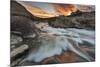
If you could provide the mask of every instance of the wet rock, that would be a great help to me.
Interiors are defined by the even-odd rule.
[[[22,59],[18,59],[16,60],[11,63],[11,67],[15,67]]]
[[[11,45],[21,43],[23,40],[20,36],[14,35],[12,33],[11,38],[11,42],[9,43],[13,44]]]
[[[28,45],[24,44],[25,45],[21,45],[21,46],[16,48],[12,51],[11,52],[11,57],[13,57],[21,53],[22,53],[29,48]]]

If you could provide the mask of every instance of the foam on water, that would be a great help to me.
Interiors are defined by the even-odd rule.
[[[95,37],[95,32],[91,30],[80,29],[70,28],[65,29],[61,28],[55,28],[48,26],[47,27],[42,29],[41,27],[41,31],[45,31],[45,33],[43,32],[41,32],[39,36],[41,37],[39,38],[41,42],[40,45],[40,47],[38,49],[31,52],[26,59],[26,60],[31,61],[39,62],[48,57],[54,56],[55,55],[59,55],[61,54],[63,50],[65,50],[69,49],[74,52],[88,61],[92,61],[91,60],[87,53],[82,52],[80,48],[79,47],[79,43],[84,43],[84,41],[85,41],[91,44],[92,45],[94,45]]]

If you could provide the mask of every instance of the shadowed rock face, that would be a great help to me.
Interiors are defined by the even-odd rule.
[[[11,19],[11,31],[14,31],[19,32],[23,35],[25,36],[26,34],[26,36],[36,32],[34,30],[35,28],[33,24],[33,21],[23,16],[12,16]]]
[[[11,1],[10,8],[11,6],[10,12],[11,10],[11,16],[24,16],[31,19],[31,17],[32,15],[20,4],[15,1]]]
[[[32,20],[32,15],[21,5],[15,1],[11,1],[11,31],[15,31],[20,33],[24,36],[27,36],[32,34],[35,33],[35,29],[36,29],[34,25],[33,19],[34,20],[33,18]]]
[[[95,12],[82,12],[84,13],[80,12],[77,12],[71,15],[66,17],[62,16],[63,17],[58,17],[53,21],[48,23],[52,26],[55,27],[67,28],[72,27],[73,28],[77,28],[90,29],[95,29]]]

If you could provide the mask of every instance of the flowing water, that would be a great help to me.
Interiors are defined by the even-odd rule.
[[[59,55],[64,51],[70,50],[74,52],[83,58],[88,61],[91,61],[93,59],[90,55],[89,57],[89,54],[85,52],[80,48],[80,44],[84,44],[82,43],[87,42],[93,46],[95,46],[95,31],[91,30],[80,29],[72,28],[66,28],[68,29],[60,28],[54,28],[50,26],[46,23],[40,23],[36,25],[41,31],[39,34],[38,40],[40,40],[39,47],[35,50],[33,49],[29,54],[23,61],[32,61],[39,62],[48,57],[54,56],[55,55]]]

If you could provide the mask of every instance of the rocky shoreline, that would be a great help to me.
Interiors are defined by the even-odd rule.
[[[76,28],[80,29],[95,30],[95,12],[77,12],[71,15],[66,17],[62,16],[53,18],[44,19],[38,18],[34,16],[31,16],[31,14],[26,14],[29,12],[25,12],[25,16],[23,15],[17,14],[19,15],[16,14],[12,14],[13,13],[13,9],[10,11],[12,12],[11,14],[11,33],[10,37],[11,43],[10,41],[11,47],[11,66],[20,66],[27,65],[25,66],[30,65],[35,65],[39,64],[37,65],[46,64],[53,64],[57,63],[55,64],[62,63],[68,63],[83,62],[87,62],[87,61],[74,53],[70,51],[65,51],[60,55],[53,56],[45,59],[42,61],[37,63],[33,62],[29,62],[27,61],[23,63],[22,64],[23,59],[27,57],[27,56],[31,50],[32,49],[30,48],[35,49],[38,47],[38,39],[37,41],[36,37],[30,38],[26,38],[24,37],[31,34],[29,33],[33,33],[36,34],[36,31],[34,31],[35,27],[34,28],[34,23],[47,23],[51,26],[55,28]],[[89,53],[94,59],[91,61],[95,61],[95,47],[93,46],[89,46],[88,48],[87,44],[89,43],[85,43],[85,46],[84,44],[80,46],[84,51]],[[28,18],[27,19],[31,22],[32,20],[32,26],[29,25],[29,28],[28,25],[29,23],[28,22],[24,23],[20,23],[14,22],[13,24],[13,17],[17,15],[17,17],[20,17],[21,16],[26,18],[27,15]],[[21,33],[25,32],[26,34],[23,36],[22,34],[18,34]],[[22,21],[23,21],[23,19],[19,19]],[[20,27],[16,27],[17,25]],[[12,27],[14,26],[15,24],[15,27]],[[26,10],[21,10],[24,11]],[[16,21],[16,19],[14,20],[15,21]],[[23,8],[22,6],[21,8]],[[33,32],[30,32],[31,31]],[[17,32],[19,33],[16,33]],[[28,33],[30,34],[27,34]]]

